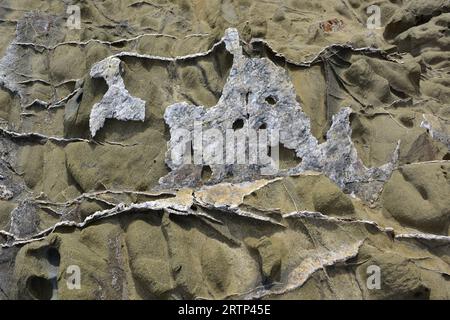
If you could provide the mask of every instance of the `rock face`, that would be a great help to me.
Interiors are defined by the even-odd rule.
[[[383,0],[376,3],[382,17],[370,16],[366,1],[189,1],[45,1],[3,0],[0,17],[0,299],[450,299],[450,138],[448,1],[408,1],[404,3]],[[74,5],[81,10],[78,18],[69,8]]]

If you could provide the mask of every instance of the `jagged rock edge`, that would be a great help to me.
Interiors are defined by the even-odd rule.
[[[237,208],[218,206],[218,207],[196,199],[195,195],[192,189],[188,189],[179,191],[180,199],[187,202],[171,202],[172,199],[162,199],[137,203],[126,204],[120,203],[109,209],[98,211],[88,216],[82,222],[68,221],[70,220],[61,221],[46,229],[26,238],[20,238],[10,232],[4,230],[0,230],[0,234],[12,241],[7,241],[1,244],[2,249],[41,240],[50,234],[54,232],[60,227],[69,226],[81,229],[93,222],[120,214],[135,211],[164,211],[168,213],[185,216],[190,215],[201,216],[219,223],[221,222],[205,212],[195,211],[190,207],[194,204],[207,209],[214,209],[224,213],[229,213],[284,227],[281,223],[272,219],[259,216],[250,212]],[[282,219],[303,218],[317,220],[323,220],[335,223],[370,225],[380,232],[389,235],[392,239],[405,240],[409,239],[438,242],[446,245],[450,245],[450,236],[442,236],[424,233],[418,233],[396,234],[394,229],[390,227],[382,227],[374,221],[346,218],[330,217],[319,212],[309,211],[299,211],[287,213],[282,215]],[[252,191],[256,191],[265,186],[278,180],[267,180]],[[82,198],[83,195],[72,201],[56,205],[66,206]],[[110,192],[117,193],[121,191],[107,191],[92,194],[102,194]],[[188,194],[190,198],[182,198]],[[45,201],[40,204],[46,203],[50,203]],[[158,195],[156,194],[147,194],[150,195]]]

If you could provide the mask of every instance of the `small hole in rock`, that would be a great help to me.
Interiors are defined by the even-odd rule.
[[[259,126],[259,130],[263,130],[267,129],[267,124],[263,123]]]
[[[244,126],[244,120],[242,119],[237,119],[233,124],[232,129],[233,127],[233,131],[234,130],[242,129]]]
[[[52,284],[50,280],[45,278],[36,276],[33,276],[27,279],[27,287],[29,292],[32,297],[33,298],[39,300],[49,300],[52,298],[53,292]]]
[[[247,105],[249,101],[249,98],[250,92],[247,92],[245,97],[245,101]]]
[[[443,158],[443,160],[450,160],[450,153],[446,153]]]
[[[212,171],[210,166],[204,166],[202,169],[201,175],[202,181],[206,182],[209,181],[212,175]]]
[[[190,148],[191,155],[191,159],[194,159],[195,155],[194,149],[192,141],[189,141],[188,144],[189,144],[188,148]]]
[[[198,209],[196,205],[191,205],[190,209],[193,211],[197,211]]]
[[[426,287],[425,287],[421,289],[415,292],[414,291],[413,297],[417,299],[429,299],[430,289]]]
[[[278,148],[278,154],[279,168],[283,170],[289,169],[297,166],[302,162],[301,158],[297,156],[295,150],[286,148],[283,144],[280,144]],[[272,148],[269,144],[267,151],[268,150],[267,156],[272,157]]]
[[[232,170],[227,170],[226,173],[226,178],[232,178],[234,175]]]
[[[279,149],[279,163],[280,169],[284,170],[289,169],[295,167],[300,163],[302,162],[302,158],[298,157],[295,150],[287,148],[282,144],[280,144]]]
[[[275,105],[277,102],[276,98],[272,96],[268,96],[265,100],[268,104],[273,105]]]
[[[413,119],[407,117],[403,117],[399,119],[401,120],[400,121],[404,126],[408,128],[412,128],[414,125]]]
[[[47,250],[47,258],[50,264],[54,266],[59,266],[60,262],[60,256],[59,252],[56,248],[52,247]]]

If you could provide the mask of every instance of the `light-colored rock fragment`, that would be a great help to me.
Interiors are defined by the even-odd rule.
[[[363,243],[363,241],[357,241],[357,242],[336,246],[333,250],[317,249],[311,255],[307,257],[288,274],[285,282],[271,289],[261,288],[247,294],[242,297],[245,299],[259,299],[266,296],[273,295],[280,295],[294,290],[300,287],[317,271],[326,267],[343,263],[349,259],[355,257],[358,253],[359,249]]]
[[[90,76],[94,78],[104,78],[108,85],[108,90],[103,97],[101,101],[93,106],[90,116],[89,124],[92,137],[96,135],[97,131],[103,127],[106,119],[111,118],[117,119],[123,121],[131,120],[140,121],[144,121],[145,117],[145,102],[141,99],[131,96],[126,88],[123,80],[121,76],[121,60],[114,57],[109,57],[95,64],[91,69]]]
[[[268,139],[278,133],[280,146],[294,151],[299,162],[296,167],[276,172],[272,176],[281,176],[292,175],[311,170],[324,173],[347,193],[353,193],[368,201],[376,200],[384,182],[389,178],[397,160],[398,147],[394,151],[390,162],[378,168],[366,168],[358,156],[352,141],[349,117],[352,112],[350,108],[343,108],[333,116],[331,127],[328,132],[326,142],[320,144],[311,132],[310,120],[296,99],[296,92],[290,79],[285,71],[266,58],[248,58],[243,55],[237,30],[230,27],[226,32],[224,40],[227,49],[234,57],[232,68],[221,97],[216,106],[208,109],[183,102],[171,105],[166,109],[165,120],[170,128],[172,136],[166,156],[166,163],[173,171],[159,180],[162,188],[170,188],[184,186],[196,187],[202,184],[202,170],[204,166],[210,166],[212,172],[207,184],[213,184],[224,181],[239,182],[264,178],[261,170],[267,167],[266,163],[228,164],[217,164],[204,151],[202,164],[194,163],[185,160],[190,154],[177,151],[179,146],[180,138],[177,134],[181,130],[187,130],[194,138],[200,135],[196,132],[195,123],[202,123],[202,133],[212,128],[225,137],[228,130],[242,131],[250,130],[259,131],[263,126],[268,133]],[[203,134],[202,141],[203,150],[213,149],[218,140]],[[235,130],[235,123],[241,121],[242,128]],[[198,149],[194,140],[193,145],[194,157]],[[247,143],[246,154],[253,154]],[[175,162],[174,155],[179,158]]]

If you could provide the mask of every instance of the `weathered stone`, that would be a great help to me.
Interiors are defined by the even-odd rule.
[[[131,120],[140,121],[144,121],[145,117],[145,101],[138,98],[132,97],[126,89],[121,74],[121,60],[117,58],[107,58],[93,66],[90,72],[90,76],[96,78],[103,77],[108,85],[108,90],[103,97],[101,101],[93,106],[91,111],[89,124],[92,137],[94,137],[99,129],[103,127],[105,120],[109,118],[113,118],[124,121]]]
[[[248,58],[243,55],[238,33],[236,29],[227,29],[224,39],[226,48],[234,57],[232,69],[218,104],[210,109],[179,102],[166,108],[165,119],[171,130],[172,136],[166,156],[166,163],[173,170],[170,174],[160,180],[161,188],[185,186],[197,186],[203,183],[202,174],[205,166],[209,166],[213,172],[207,184],[213,184],[226,180],[237,182],[261,178],[269,174],[276,176],[291,175],[310,170],[322,172],[348,193],[354,193],[367,200],[375,200],[382,187],[382,182],[388,179],[396,163],[398,150],[394,150],[391,161],[382,167],[367,169],[359,158],[351,140],[351,130],[349,122],[350,108],[344,108],[334,115],[331,127],[327,134],[327,141],[320,145],[311,132],[309,119],[297,101],[294,88],[287,74],[268,59]],[[226,154],[222,152],[228,130],[234,130],[245,136],[246,129],[259,130],[264,125],[270,137],[279,134],[279,143],[285,148],[294,150],[296,155],[302,161],[296,167],[286,170],[281,170],[265,163],[260,159],[253,164],[250,160],[250,156],[258,152],[253,149],[250,143],[245,146],[246,165],[235,161],[228,162]],[[201,134],[215,128],[214,134],[220,137],[213,137],[209,134]],[[235,122],[241,122],[243,127],[238,130],[234,129]],[[225,151],[235,150],[238,154],[240,149],[233,146]],[[187,137],[180,135],[181,130],[185,130]],[[180,148],[181,143],[186,143],[186,148]],[[193,156],[188,148],[192,144]],[[197,129],[195,123],[199,123],[201,128]],[[219,152],[219,163],[215,154]],[[200,159],[200,163],[196,163],[195,159]],[[184,140],[191,140],[190,144]],[[264,170],[272,172],[266,174]],[[195,139],[202,140],[196,143]]]

